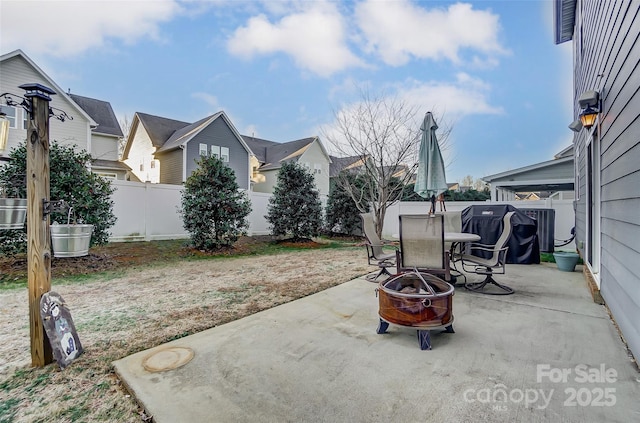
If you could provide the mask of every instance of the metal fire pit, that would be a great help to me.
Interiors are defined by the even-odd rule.
[[[449,333],[454,333],[453,327],[452,298],[454,294],[454,287],[440,278],[427,273],[415,271],[400,274],[380,283],[376,291],[379,299],[379,313],[380,319],[377,334],[385,333],[390,324],[409,327],[416,327],[421,349],[431,349],[430,331],[442,329]]]

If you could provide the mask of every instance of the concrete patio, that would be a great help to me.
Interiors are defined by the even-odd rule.
[[[375,291],[376,285],[361,278],[296,301],[115,361],[116,372],[155,422],[418,422],[432,421],[467,422],[534,422],[541,421],[584,422],[640,422],[640,376],[604,306],[593,303],[579,266],[574,273],[558,271],[553,264],[534,265],[508,265],[506,274],[496,278],[517,290],[514,295],[499,297],[473,293],[457,287],[453,302],[455,334],[433,333],[431,351],[420,350],[415,330],[391,325],[387,334],[376,335],[378,305]]]

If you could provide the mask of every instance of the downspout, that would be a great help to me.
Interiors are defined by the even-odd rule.
[[[179,147],[182,151],[182,183],[186,182],[186,169],[187,165],[186,150],[186,145],[184,144],[180,144]]]

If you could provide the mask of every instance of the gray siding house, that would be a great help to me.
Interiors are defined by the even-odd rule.
[[[197,167],[197,160],[202,155],[215,155],[221,157],[235,172],[238,183],[241,189],[271,194],[277,182],[277,175],[283,162],[294,161],[307,167],[314,176],[315,184],[320,195],[327,196],[329,191],[329,173],[330,157],[317,136],[282,143],[240,135],[224,112],[220,112],[193,123],[184,122],[137,112],[134,116],[123,155],[123,161],[131,168],[132,180],[144,182],[181,185]]]
[[[578,130],[574,134],[576,194],[576,244],[586,264],[585,273],[593,290],[599,290],[631,351],[636,359],[640,358],[640,92],[640,13],[640,1],[606,1],[554,0],[555,43],[559,44],[570,40],[573,44],[574,112],[576,119],[586,106],[579,101],[585,92],[597,91],[599,100],[594,105],[599,111],[595,124],[589,128],[571,125]]]
[[[197,167],[197,161],[201,155],[217,155],[235,172],[240,189],[249,190],[250,162],[251,151],[224,112],[219,112],[193,123],[183,122],[137,112],[134,116],[122,159],[131,167],[136,179],[143,182],[170,184],[182,184]]]

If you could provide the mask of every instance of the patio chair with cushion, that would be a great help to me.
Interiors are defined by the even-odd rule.
[[[392,276],[387,268],[396,266],[396,252],[397,248],[390,242],[381,240],[376,232],[372,213],[361,213],[363,233],[365,237],[365,245],[367,250],[368,262],[371,265],[377,265],[380,269],[377,274],[372,273],[366,276],[367,280],[374,282],[381,276]],[[394,251],[385,251],[383,247],[393,247]]]
[[[451,281],[449,253],[445,248],[444,237],[444,220],[442,215],[399,215],[400,239],[400,249],[397,253],[396,261],[398,273],[408,270],[417,271],[439,275],[447,282]]]
[[[512,232],[512,228],[511,219],[515,212],[507,212],[503,219],[503,229],[495,245],[489,245],[477,243],[472,243],[467,247],[470,254],[462,254],[459,258],[465,271],[486,276],[482,282],[466,283],[465,288],[472,291],[494,295],[506,295],[515,293],[513,289],[505,285],[500,284],[493,279],[493,274],[504,274],[508,247],[507,244]],[[489,255],[488,259],[476,255],[472,255],[474,252]],[[489,290],[485,290],[488,284],[496,287],[497,289]]]

